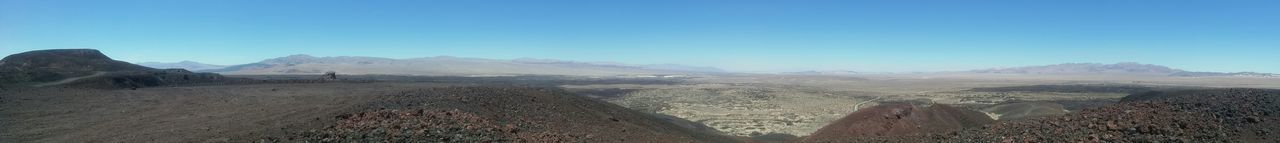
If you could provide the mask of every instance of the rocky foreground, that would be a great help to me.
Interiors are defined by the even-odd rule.
[[[384,108],[377,110],[336,116],[339,120],[336,124],[292,136],[269,139],[278,142],[419,142],[423,141],[430,142],[741,142],[730,137],[696,131],[675,125],[663,120],[619,106],[580,96],[576,96],[557,89],[510,87],[448,87],[402,92],[384,96],[382,101],[370,105]]]
[[[1062,116],[1003,122],[962,130],[939,133],[905,135],[901,136],[879,136],[855,138],[845,138],[838,140],[811,137],[806,140],[820,142],[1273,142],[1280,139],[1275,136],[1280,129],[1280,91],[1259,89],[1210,89],[1169,92],[1155,92],[1133,95],[1118,104],[1080,111]]]

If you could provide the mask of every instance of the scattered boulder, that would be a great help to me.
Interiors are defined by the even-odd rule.
[[[336,72],[330,71],[329,72],[325,72],[321,77],[320,80],[325,81],[330,81],[339,80],[339,78],[337,76]]]

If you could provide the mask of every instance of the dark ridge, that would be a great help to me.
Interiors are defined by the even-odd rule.
[[[862,138],[886,137],[941,132],[979,126],[995,122],[988,116],[980,112],[938,104],[927,106],[928,107],[908,104],[885,104],[877,106],[861,109],[824,127],[804,138],[802,142],[847,142],[856,141]]]

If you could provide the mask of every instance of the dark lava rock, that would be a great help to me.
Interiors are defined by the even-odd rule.
[[[433,88],[402,92],[383,96],[384,100],[373,104],[370,111],[338,116],[339,121],[330,127],[279,139],[295,138],[300,140],[279,140],[275,142],[743,142],[731,137],[698,131],[673,124],[646,114],[602,101],[572,94],[558,89],[483,86],[479,87],[455,87]],[[528,102],[533,98],[540,99],[535,102]]]
[[[980,112],[938,104],[927,106],[921,106],[906,104],[886,104],[859,110],[820,129],[802,140],[805,142],[853,142],[865,137],[895,136],[924,133],[935,133],[961,129],[969,127],[975,127],[994,122],[990,117]]]
[[[326,72],[321,76],[320,80],[324,81],[328,81],[339,80],[336,72],[329,71],[331,72]]]
[[[1252,89],[1203,89],[1195,90],[1139,93],[1125,98],[1122,102],[1112,105],[1082,110],[1061,116],[1002,122],[977,128],[970,128],[958,132],[943,134],[939,133],[877,138],[859,138],[865,142],[1276,142],[1280,140],[1258,131],[1271,131],[1280,130],[1280,123],[1270,122],[1280,118],[1273,114],[1280,110],[1280,105],[1272,104],[1280,100],[1280,90]]]

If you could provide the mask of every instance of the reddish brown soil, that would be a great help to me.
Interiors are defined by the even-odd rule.
[[[623,107],[584,97],[572,95],[558,89],[512,87],[463,87],[435,88],[403,92],[384,96],[385,100],[371,106],[386,108],[378,110],[338,116],[340,120],[336,125],[290,137],[278,138],[277,141],[302,140],[313,142],[401,142],[418,141],[441,142],[742,142],[732,138],[708,133],[693,131]]]
[[[939,104],[926,107],[907,104],[886,104],[860,110],[820,129],[803,140],[803,142],[844,142],[860,138],[882,136],[894,136],[921,133],[926,133],[961,129],[967,127],[972,127],[995,122],[989,117],[979,112]]]

